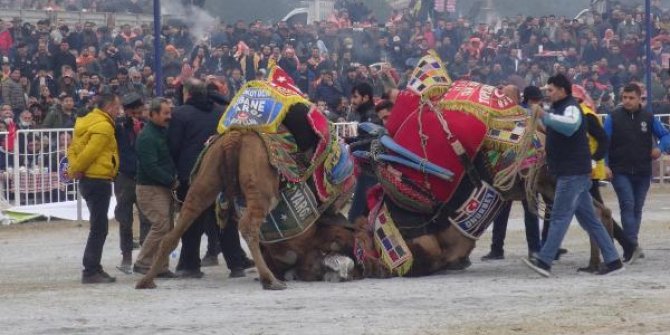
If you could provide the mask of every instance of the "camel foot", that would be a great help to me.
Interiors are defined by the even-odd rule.
[[[461,271],[466,269],[470,267],[472,264],[469,258],[470,257],[464,257],[457,260],[459,261],[448,263],[445,269],[448,270],[457,271]]]
[[[143,278],[136,284],[135,288],[138,289],[153,289],[157,287],[155,283],[152,279]]]
[[[270,282],[269,283],[263,282],[262,285],[263,289],[268,290],[283,290],[287,288],[287,284],[281,281],[277,280],[276,281]]]

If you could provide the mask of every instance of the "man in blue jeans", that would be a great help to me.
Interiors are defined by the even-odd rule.
[[[550,113],[540,111],[538,116],[541,117],[547,129],[546,136],[546,152],[549,171],[556,176],[557,181],[550,226],[547,239],[539,253],[523,260],[526,265],[544,277],[549,277],[552,263],[569,227],[572,217],[576,216],[579,223],[597,243],[603,255],[604,265],[597,274],[611,274],[624,270],[623,265],[611,238],[595,213],[589,191],[591,186],[591,156],[588,145],[586,124],[583,120],[582,113],[578,104],[572,96],[572,84],[564,75],[559,74],[549,78],[547,92],[552,103]]]
[[[606,173],[611,180],[619,202],[621,219],[625,236],[636,246],[632,250],[624,252],[624,262],[633,263],[642,253],[638,241],[638,236],[641,223],[642,210],[650,184],[652,172],[652,159],[660,157],[660,152],[654,149],[654,136],[660,140],[661,147],[666,153],[670,148],[670,132],[650,113],[641,109],[641,88],[635,84],[625,86],[622,95],[622,105],[616,108],[605,121],[604,128],[610,140],[610,149],[607,162],[608,166]]]

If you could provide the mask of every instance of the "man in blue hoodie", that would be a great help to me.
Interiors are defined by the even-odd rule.
[[[525,264],[544,277],[549,277],[552,263],[565,236],[574,215],[579,223],[597,243],[602,253],[604,265],[598,273],[604,275],[622,271],[624,267],[611,238],[603,225],[595,214],[590,193],[592,167],[586,127],[579,104],[572,96],[572,84],[564,75],[559,74],[549,78],[547,92],[552,103],[550,111],[546,113],[540,110],[538,115],[546,127],[546,149],[548,168],[557,180],[550,226],[547,239],[539,253],[523,259]]]

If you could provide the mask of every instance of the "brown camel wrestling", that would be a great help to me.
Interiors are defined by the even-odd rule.
[[[432,223],[432,231],[419,236],[405,239],[408,247],[414,256],[414,262],[407,276],[423,276],[444,270],[461,270],[467,268],[470,264],[468,257],[474,248],[477,241],[464,236],[454,226],[439,219]],[[556,180],[550,174],[545,164],[540,170],[537,177],[535,189],[546,201],[550,201],[554,198]],[[378,260],[369,258],[364,260],[362,265],[365,277],[386,278],[395,275]],[[614,222],[611,210],[599,201],[593,199],[594,207],[598,216],[611,236]],[[356,222],[357,231],[355,235],[356,239],[361,242],[365,249],[369,251],[374,250],[374,246],[372,240],[364,228],[367,222],[366,218],[359,218]],[[591,239],[591,253],[588,266],[579,270],[593,272],[598,270],[600,265],[600,252],[595,242]],[[411,216],[404,216],[395,220],[399,227],[411,220]],[[524,200],[524,192],[516,192],[512,200]],[[519,181],[519,187],[523,184]]]
[[[320,280],[329,269],[322,264],[326,254],[330,252],[352,252],[353,232],[340,225],[328,225],[342,219],[334,215],[325,215],[323,219],[324,225],[317,223],[301,235],[291,240],[266,247],[263,253],[260,242],[260,227],[269,213],[279,202],[280,179],[275,169],[270,165],[267,151],[264,142],[255,131],[231,131],[215,139],[203,157],[199,168],[193,177],[191,186],[182,206],[178,221],[173,230],[162,241],[150,271],[137,283],[136,289],[155,288],[154,279],[161,264],[167,263],[168,256],[178,245],[179,239],[201,213],[215,202],[222,189],[229,204],[234,203],[234,197],[241,196],[246,200],[246,209],[239,218],[239,230],[246,241],[259,274],[261,284],[264,289],[277,290],[285,289],[287,285],[276,276],[283,277],[284,273],[292,267],[297,277],[304,280]],[[224,224],[231,219],[235,219],[233,211],[224,209],[220,214]],[[275,272],[268,266],[264,253]]]

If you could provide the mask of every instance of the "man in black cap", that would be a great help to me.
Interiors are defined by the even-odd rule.
[[[137,205],[135,189],[136,185],[137,155],[135,147],[135,143],[138,135],[143,126],[142,114],[145,109],[145,105],[140,95],[133,92],[122,96],[122,102],[125,114],[116,120],[116,137],[118,146],[120,163],[119,172],[114,182],[114,188],[117,204],[115,208],[115,218],[119,224],[120,244],[122,255],[122,261],[118,269],[127,273],[131,273],[132,264],[133,236],[133,205]],[[140,222],[140,243],[143,242],[151,226],[149,222],[138,207]]]

